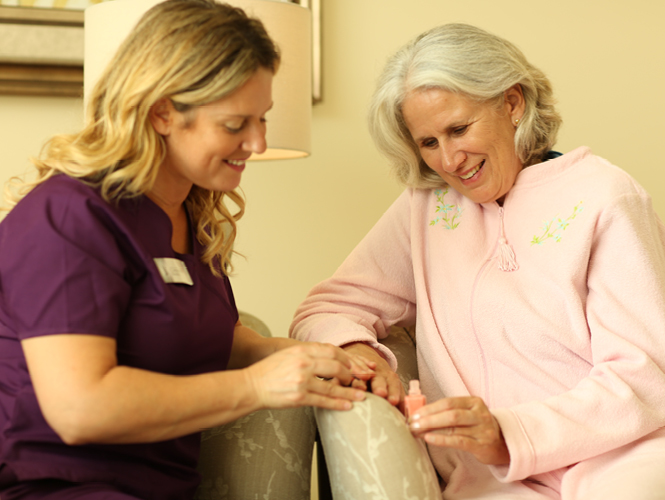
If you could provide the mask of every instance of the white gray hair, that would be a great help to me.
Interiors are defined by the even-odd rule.
[[[531,65],[520,50],[509,42],[474,26],[463,24],[446,24],[427,31],[408,43],[389,59],[380,77],[370,105],[369,118],[370,132],[379,150],[388,157],[399,180],[408,186],[419,188],[440,187],[446,183],[424,163],[402,116],[402,103],[406,96],[414,90],[437,88],[464,95],[478,102],[501,103],[505,91],[516,85],[520,84],[525,100],[525,110],[515,134],[515,150],[522,163],[526,166],[540,162],[556,141],[556,136],[562,119],[555,109],[551,84],[543,72]]]

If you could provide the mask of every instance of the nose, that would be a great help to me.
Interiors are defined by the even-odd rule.
[[[464,162],[467,156],[463,152],[458,150],[450,145],[443,145],[440,147],[441,157],[441,163],[443,170],[449,173],[455,172]]]
[[[250,152],[258,154],[265,152],[267,148],[265,123],[261,122],[250,127],[248,127],[246,137],[244,137],[242,145],[243,149]]]

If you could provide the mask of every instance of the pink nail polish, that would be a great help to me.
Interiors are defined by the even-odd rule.
[[[418,380],[411,380],[409,384],[409,389],[408,394],[405,398],[405,408],[406,414],[407,420],[419,409],[426,404],[426,398],[421,392],[419,382]]]

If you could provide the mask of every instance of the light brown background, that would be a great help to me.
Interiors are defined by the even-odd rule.
[[[324,101],[313,109],[313,154],[309,159],[251,164],[242,182],[248,200],[247,213],[241,224],[237,248],[247,256],[247,260],[237,259],[237,272],[233,282],[239,307],[260,316],[277,335],[285,335],[295,308],[314,284],[330,275],[401,191],[369,139],[365,122],[366,109],[375,80],[387,56],[413,36],[437,24],[455,21],[472,23],[512,40],[551,77],[565,123],[556,149],[565,152],[584,144],[629,172],[652,194],[657,212],[665,218],[665,164],[663,160],[665,100],[665,3],[651,0],[562,0],[555,2],[536,0],[398,0],[323,0]],[[75,131],[82,125],[82,103],[80,99],[0,96],[0,180],[23,171],[46,139],[54,133]]]

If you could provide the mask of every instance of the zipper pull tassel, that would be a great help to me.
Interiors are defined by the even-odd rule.
[[[505,235],[503,215],[504,217],[503,208],[502,206],[499,210],[500,223],[501,229],[501,235],[499,239],[499,260],[499,270],[506,272],[511,272],[519,269],[514,251],[507,241]]]

